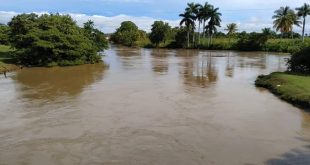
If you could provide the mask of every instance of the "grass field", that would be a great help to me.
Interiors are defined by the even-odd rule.
[[[299,75],[291,73],[284,73],[276,72],[266,76],[259,76],[255,83],[258,87],[263,87],[267,88],[277,95],[282,99],[299,106],[304,107],[308,109],[310,108],[310,75]]]

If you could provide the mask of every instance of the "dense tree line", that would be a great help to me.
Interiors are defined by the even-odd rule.
[[[302,6],[293,10],[288,7],[282,7],[274,12],[274,16],[272,17],[274,20],[274,31],[270,28],[265,28],[260,32],[253,32],[249,33],[244,31],[238,32],[239,28],[236,23],[227,24],[225,29],[226,33],[217,30],[221,25],[221,14],[217,8],[207,2],[203,4],[195,3],[188,3],[183,14],[178,15],[181,17],[180,26],[172,28],[168,23],[161,21],[155,21],[152,25],[151,32],[148,34],[144,33],[139,39],[139,31],[141,32],[133,22],[126,21],[122,23],[121,27],[112,35],[112,39],[114,42],[129,46],[136,46],[139,40],[143,40],[146,42],[142,46],[149,47],[192,48],[224,49],[247,50],[267,50],[270,48],[266,48],[265,43],[270,39],[301,38],[304,43],[305,33],[306,18],[310,13],[310,8],[307,3]],[[228,42],[218,43],[213,44],[213,38],[222,39],[227,38]],[[293,31],[294,25],[302,27],[302,35]],[[276,48],[275,46],[272,46],[271,50],[278,51],[288,51],[289,49]],[[285,43],[279,47],[284,47],[286,43]],[[295,47],[300,47],[300,43]]]
[[[8,26],[4,25],[0,26],[0,31],[6,33],[1,33],[0,38],[1,44],[10,44],[15,49],[14,56],[17,62],[24,65],[37,66],[71,65],[90,63],[96,63],[101,61],[101,56],[97,53],[108,47],[108,43],[103,33],[94,27],[94,23],[91,21],[86,22],[82,28],[78,26],[74,20],[69,15],[51,14],[35,15],[37,14],[21,14],[14,17],[12,19],[8,24]]]

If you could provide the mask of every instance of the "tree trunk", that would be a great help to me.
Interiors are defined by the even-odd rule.
[[[208,46],[209,48],[212,43],[212,39],[213,35],[212,33],[208,33],[209,37],[208,44]]]
[[[305,29],[305,25],[306,21],[305,17],[303,17],[303,21],[302,34],[302,42],[304,42],[305,34],[304,35]]]
[[[213,34],[210,34],[210,44],[212,44]]]
[[[198,33],[198,44],[200,44],[200,27],[201,21],[199,20]]]
[[[194,46],[195,44],[195,29],[193,27],[193,35],[192,40]]]
[[[205,21],[204,19],[203,26],[203,38],[205,38]]]
[[[189,28],[188,26],[187,33],[187,48],[189,48]]]

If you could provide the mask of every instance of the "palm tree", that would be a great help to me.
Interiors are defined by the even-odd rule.
[[[274,12],[276,14],[271,18],[275,19],[273,23],[276,30],[276,31],[280,31],[282,34],[282,36],[284,32],[285,33],[292,32],[293,30],[293,25],[295,25],[299,26],[300,22],[298,19],[297,15],[295,14],[294,10],[290,9],[287,5],[286,7],[282,7]]]
[[[220,24],[221,20],[220,15],[221,17],[221,13],[218,12],[219,8],[215,8],[212,6],[211,6],[209,14],[209,21],[207,26],[206,27],[207,32],[208,30],[209,40],[208,45],[209,47],[211,43],[212,45],[212,40],[213,34],[217,32],[217,27],[221,27]]]
[[[205,36],[205,30],[206,24],[205,26],[206,21],[210,18],[210,11],[213,6],[209,4],[208,3],[207,1],[202,7],[200,11],[201,18],[203,22],[203,39]]]
[[[203,6],[199,4],[198,11],[197,15],[196,15],[198,22],[198,42],[200,45],[200,28],[203,20],[202,9],[203,11]]]
[[[193,25],[194,27],[193,15],[190,13],[186,11],[185,12],[185,13],[178,15],[181,17],[183,17],[181,21],[180,20],[180,25],[181,27],[184,23],[187,29],[187,47],[189,47],[189,35],[190,29]]]
[[[231,35],[235,33],[238,29],[237,28],[237,24],[233,23],[229,24],[227,24],[226,29],[223,30],[228,31],[227,34],[227,35]]]
[[[303,18],[302,34],[302,40],[304,43],[304,34],[305,30],[306,18],[309,14],[310,16],[310,5],[305,3],[304,4],[304,5],[298,8],[296,8],[297,12],[297,14],[298,16]]]
[[[197,3],[196,4],[192,2],[193,3],[188,3],[187,5],[187,9],[186,7],[185,11],[191,14],[193,19],[194,25],[193,27],[192,25],[193,35],[193,41],[192,41],[194,44],[195,40],[195,22],[198,18],[199,9],[201,5]]]
[[[237,24],[233,23],[229,24],[225,27],[227,28],[223,30],[228,31],[227,34],[229,37],[229,44],[230,42],[231,37],[238,29],[237,28]]]
[[[262,34],[268,38],[269,38],[276,33],[270,29],[272,28],[263,28],[262,30]]]

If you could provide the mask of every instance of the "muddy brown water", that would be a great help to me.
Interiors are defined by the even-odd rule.
[[[112,46],[105,54],[104,61],[110,67],[105,67],[101,64],[59,68],[34,68],[24,69],[8,74],[8,78],[0,77],[0,165],[62,165],[90,164],[117,165],[196,165],[217,164],[221,165],[266,164],[276,165],[283,164],[310,164],[310,115],[303,111],[281,100],[266,90],[254,87],[255,78],[260,74],[265,74],[275,71],[284,71],[286,55],[274,53],[217,51],[136,49]]]

